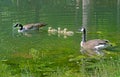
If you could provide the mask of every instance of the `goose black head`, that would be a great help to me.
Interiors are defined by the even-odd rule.
[[[17,24],[13,27],[22,27],[24,25],[20,24]]]
[[[17,24],[13,27],[18,27],[19,24]]]
[[[81,32],[86,32],[86,31],[85,27],[82,27],[81,30]]]
[[[23,29],[23,25],[21,24],[17,24],[13,27],[19,27],[20,29],[18,30],[22,30]]]
[[[23,25],[22,24],[18,24],[19,27],[23,27]]]

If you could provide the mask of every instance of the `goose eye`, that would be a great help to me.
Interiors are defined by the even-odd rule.
[[[23,26],[21,25],[23,24],[19,24],[19,27]]]
[[[104,41],[107,43],[109,43],[109,41],[107,40]]]

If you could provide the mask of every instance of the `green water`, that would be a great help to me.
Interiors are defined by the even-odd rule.
[[[81,77],[119,77],[120,75],[120,57],[119,59],[120,51],[120,32],[119,34],[120,28],[119,29],[120,19],[120,10],[119,5],[120,7],[120,1],[118,0],[106,0],[104,3],[104,0],[99,1],[95,0],[91,2],[91,6],[89,20],[89,26],[87,26],[88,31],[87,38],[88,39],[93,39],[97,38],[104,39],[108,39],[113,45],[113,47],[111,47],[106,50],[103,51],[107,53],[104,57],[95,59],[88,57],[83,56],[80,52],[81,33],[76,33],[80,27],[81,27],[82,21],[82,11],[81,0],[28,0],[24,1],[18,0],[1,0],[0,3],[0,61],[0,70],[1,68],[0,75],[2,77],[41,77]],[[24,35],[17,33],[17,29],[13,29],[13,25],[16,23],[28,24],[31,23],[36,23],[38,22],[43,22],[48,24],[48,25],[39,31],[34,31],[28,35]],[[50,26],[56,29],[59,27],[64,28],[69,28],[67,29],[75,32],[74,36],[64,36],[62,35],[58,37],[58,34],[53,34],[49,35],[47,31],[49,26]]]

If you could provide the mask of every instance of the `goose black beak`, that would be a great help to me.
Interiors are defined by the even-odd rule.
[[[15,25],[14,26],[14,27],[18,27],[18,24],[17,24]]]

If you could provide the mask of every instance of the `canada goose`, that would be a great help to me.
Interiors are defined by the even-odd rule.
[[[101,54],[100,53],[99,51],[109,46],[110,45],[108,40],[95,39],[87,41],[86,40],[86,30],[83,26],[81,30],[82,34],[82,40],[80,44],[83,49],[88,50],[92,50],[96,52],[97,54]]]
[[[64,28],[64,35],[73,35],[75,33],[72,31],[67,31],[67,28]]]
[[[21,28],[17,31],[20,32],[24,32],[30,30],[39,30],[39,28],[47,25],[48,24],[40,23],[36,23],[34,24],[28,24],[23,26],[22,24],[17,24],[13,27],[19,27]]]

